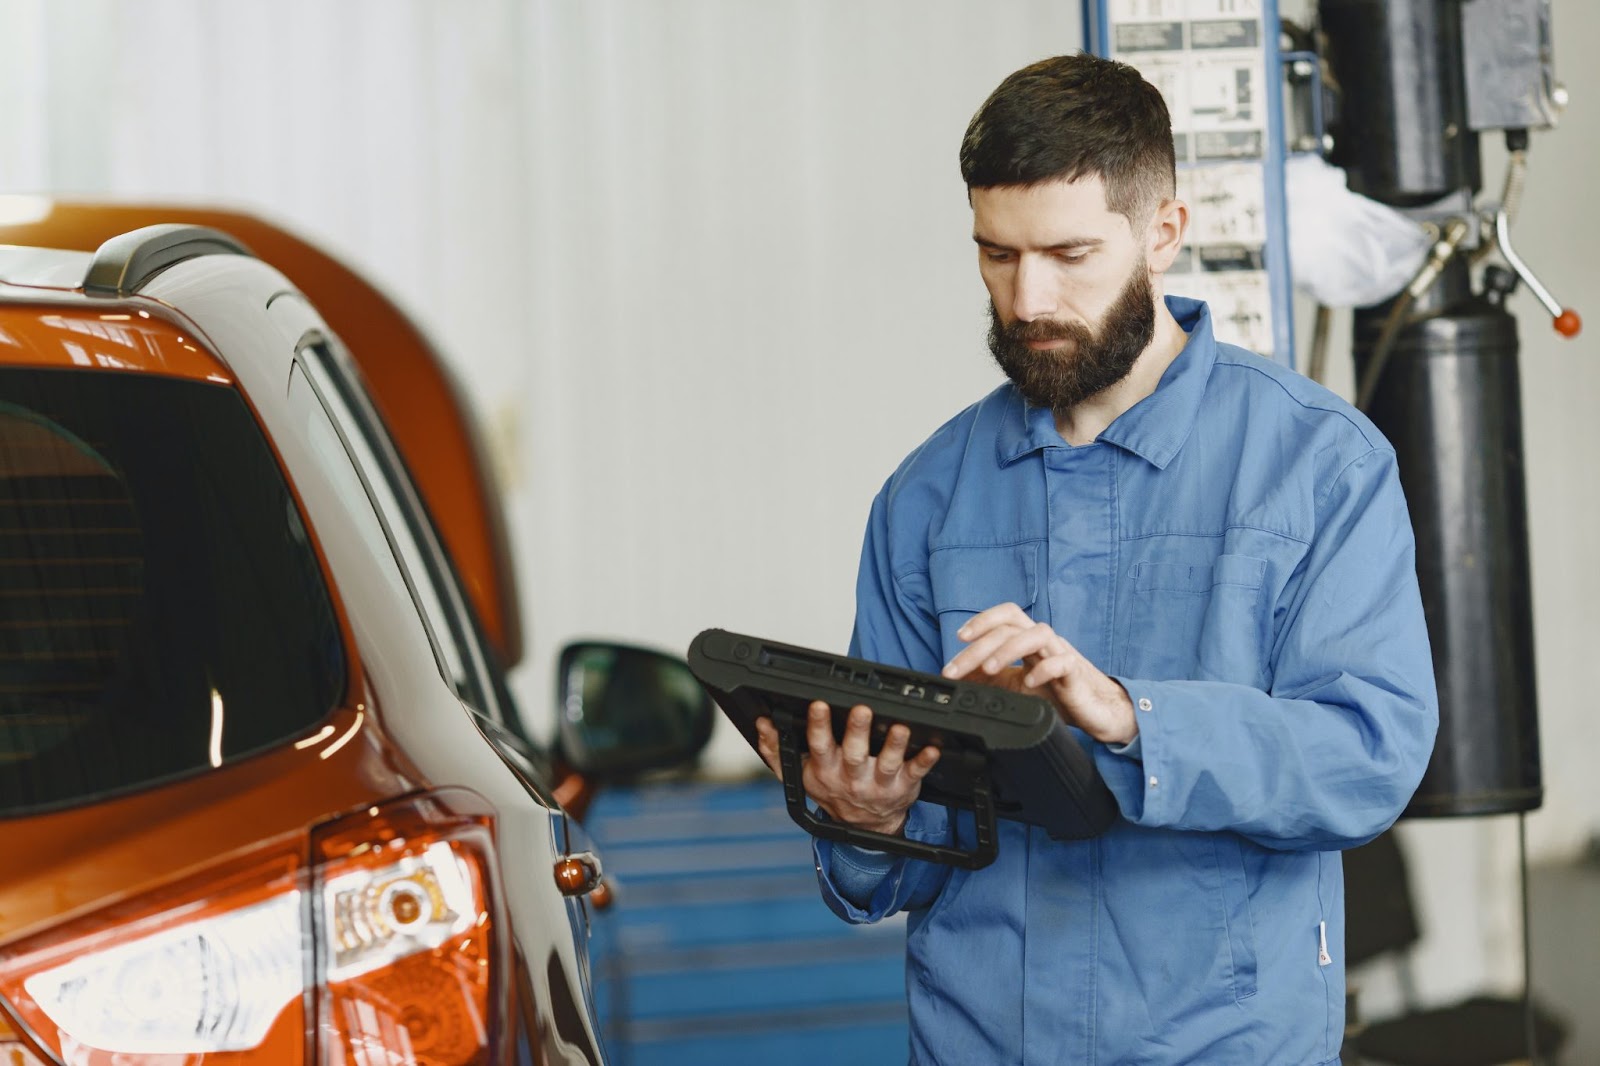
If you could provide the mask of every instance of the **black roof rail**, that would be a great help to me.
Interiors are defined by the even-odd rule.
[[[107,240],[98,249],[84,278],[83,287],[86,294],[99,297],[123,297],[136,294],[156,273],[186,259],[209,254],[232,254],[253,256],[249,249],[227,234],[208,227],[171,223],[143,227]]]

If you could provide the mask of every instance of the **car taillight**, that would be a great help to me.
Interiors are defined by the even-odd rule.
[[[149,1054],[245,1050],[260,1045],[273,1021],[303,987],[298,956],[300,893],[291,891],[271,899],[212,917],[189,921],[122,943],[104,946],[28,976],[23,983],[29,997],[71,1043],[83,1047]]]
[[[497,883],[489,818],[477,796],[456,791],[412,797],[314,830],[310,860],[277,848],[236,859],[184,884],[69,924],[0,952],[0,991],[18,1021],[67,1066],[261,1066],[305,1062],[308,1052],[329,1066],[475,1066],[486,1061],[495,1023],[504,931],[496,920],[492,888]]]
[[[503,930],[494,918],[490,886],[497,884],[489,819],[485,813],[465,813],[469,804],[483,802],[468,793],[451,791],[343,821],[316,834],[319,964],[317,1027],[323,1063],[333,1066],[467,1066],[487,1062],[491,1035],[496,1029],[495,975],[503,970]]]

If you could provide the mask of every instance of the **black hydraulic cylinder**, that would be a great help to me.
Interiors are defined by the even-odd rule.
[[[1429,204],[1461,189],[1481,189],[1478,139],[1467,127],[1462,51],[1460,4],[1457,0],[1318,0],[1319,25],[1327,40],[1327,59],[1340,94],[1340,112],[1331,160],[1348,171],[1352,190],[1396,207]]]
[[[1368,413],[1394,446],[1417,540],[1417,564],[1440,695],[1440,730],[1428,771],[1405,813],[1412,816],[1475,815],[1528,811],[1542,803],[1516,327],[1502,301],[1474,296],[1468,265],[1457,257],[1405,313],[1411,322],[1397,332]],[[1348,169],[1352,190],[1439,222],[1466,214],[1482,185],[1478,138],[1467,123],[1461,0],[1318,0],[1319,24],[1341,103],[1332,161]],[[1357,377],[1366,375],[1390,307],[1356,312]]]
[[[1533,810],[1542,800],[1516,322],[1499,304],[1470,296],[1465,267],[1457,261],[1431,296],[1446,308],[1440,314],[1428,312],[1399,332],[1369,413],[1397,450],[1399,471],[1417,539],[1417,565],[1439,690],[1442,721],[1430,765],[1405,814],[1412,816],[1484,815]],[[1357,313],[1356,358],[1358,374],[1366,370],[1385,315],[1381,309]]]

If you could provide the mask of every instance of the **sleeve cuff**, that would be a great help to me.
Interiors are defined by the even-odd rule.
[[[874,922],[905,907],[920,888],[926,864],[849,844],[818,839],[813,840],[815,862],[824,900],[841,918],[853,923]],[[950,834],[950,824],[944,808],[919,801],[908,814],[905,832],[908,839],[930,842],[945,842]]]
[[[846,867],[850,875],[858,875],[864,879],[871,879],[872,887],[888,873],[896,861],[896,857],[886,853],[872,850],[841,842],[835,842],[832,851],[832,856],[836,878],[842,882],[847,875],[839,867]]]
[[[1121,677],[1113,677],[1127,692],[1134,705],[1138,732],[1127,745],[1094,744],[1093,755],[1096,765],[1115,798],[1124,817],[1135,824],[1158,825],[1165,807],[1162,777],[1161,738],[1165,704],[1173,693],[1161,683]]]
[[[1131,741],[1122,745],[1105,745],[1112,754],[1138,762],[1142,762],[1142,733],[1135,735]]]

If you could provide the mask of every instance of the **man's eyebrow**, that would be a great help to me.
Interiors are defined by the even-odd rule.
[[[1087,237],[1079,237],[1063,240],[1039,250],[1048,252],[1065,251],[1098,246],[1104,243],[1103,239]],[[975,232],[972,238],[980,247],[1002,251],[1018,251],[1018,249],[1005,245],[987,238],[980,234]]]

